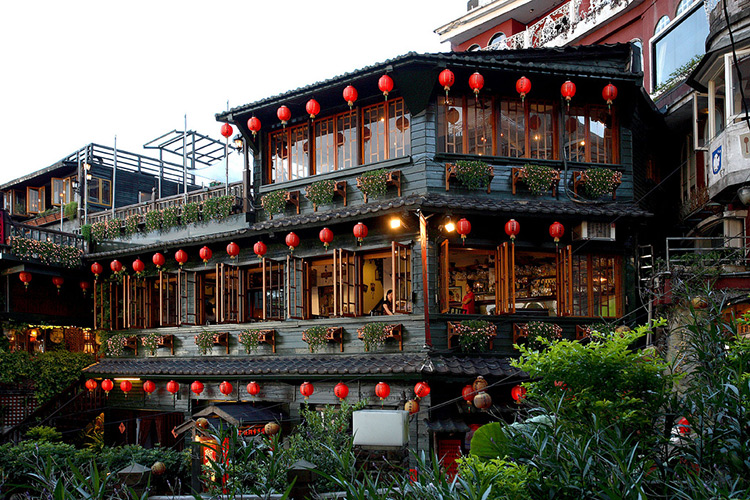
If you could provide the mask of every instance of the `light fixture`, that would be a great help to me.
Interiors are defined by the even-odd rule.
[[[34,342],[37,340],[38,334],[39,333],[37,329],[32,329],[30,332],[30,337],[33,342]]]
[[[83,166],[86,171],[89,171],[91,167],[91,166],[88,162],[84,162]]]
[[[86,180],[88,181],[92,180],[92,175],[89,173],[87,173],[86,176]]]
[[[444,221],[443,228],[448,232],[454,232],[456,228],[455,224],[452,220],[450,215],[447,215]]]
[[[397,216],[395,216],[390,219],[390,227],[393,229],[398,229],[402,224],[401,218]]]
[[[750,205],[750,186],[743,186],[738,189],[737,193],[740,200],[744,205]]]
[[[242,137],[239,133],[233,138],[234,145],[238,153],[242,153],[244,146],[244,142]]]

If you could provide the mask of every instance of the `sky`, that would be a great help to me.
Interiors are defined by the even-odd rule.
[[[112,147],[116,135],[118,149],[144,154],[143,144],[172,130],[182,130],[186,114],[188,128],[222,140],[214,114],[227,108],[242,105],[409,52],[449,52],[449,44],[441,44],[433,30],[466,12],[466,0],[293,1],[209,0],[58,1],[4,1],[0,15],[0,184],[50,165],[91,142]],[[230,164],[235,175],[240,164],[234,158]]]

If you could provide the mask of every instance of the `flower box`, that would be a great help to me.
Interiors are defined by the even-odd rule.
[[[390,339],[394,339],[398,340],[399,344],[399,350],[403,352],[403,339],[402,324],[386,324],[384,331],[384,337],[383,341]],[[365,337],[365,333],[364,328],[357,329],[358,338],[364,341]]]
[[[592,330],[590,326],[582,325],[576,325],[575,329],[576,333],[576,340],[582,340],[590,338],[591,332]]]
[[[599,172],[605,171],[611,174],[611,178],[607,178],[606,181],[607,186],[601,188],[602,194],[610,192],[612,193],[612,199],[616,200],[616,190],[622,181],[622,172],[603,168],[597,167],[582,171],[573,171],[573,189],[575,194],[579,195],[579,188],[584,187],[589,183],[594,182],[601,183],[605,181],[601,179],[594,179],[594,175],[598,177]],[[600,196],[593,196],[594,200]]]
[[[222,332],[218,333],[212,333],[213,340],[212,344],[214,345],[225,346],[225,352],[228,356],[229,352],[229,332]],[[198,335],[195,336],[196,345],[200,346],[199,339]],[[206,354],[209,352],[203,352],[200,354]]]
[[[174,334],[169,334],[167,335],[163,335],[159,338],[158,343],[159,347],[168,347],[170,350],[170,354],[174,356]]]
[[[347,206],[347,198],[346,194],[347,182],[344,180],[340,181],[326,180],[321,180],[313,183],[306,188],[306,196],[313,206],[313,211],[317,212],[318,205],[330,203],[337,194],[343,198],[344,206]]]
[[[518,182],[525,182],[533,194],[538,195],[544,194],[551,189],[553,198],[556,194],[557,187],[560,180],[560,171],[549,168],[541,167],[534,165],[528,165],[523,167],[512,167],[511,172],[512,194],[516,195]],[[549,186],[543,186],[549,182]]]
[[[458,180],[460,176],[459,172],[462,167],[459,163],[454,164],[446,163],[445,168],[445,183],[446,191],[450,191],[450,180],[454,179]],[[486,165],[486,175],[487,179],[486,184],[486,190],[488,194],[491,192],[491,184],[494,177],[494,170],[492,166]],[[473,189],[475,188],[468,187],[468,189]]]
[[[249,347],[251,343],[244,341],[242,336],[252,334],[257,335],[257,340],[258,344],[265,343],[272,347],[272,352],[276,354],[275,329],[263,329],[259,330],[252,329],[246,330],[240,333],[238,340],[240,344],[244,346],[247,353],[256,349],[256,346]]]
[[[327,342],[335,342],[339,344],[340,348],[340,352],[344,352],[343,341],[343,327],[332,327],[313,327],[308,330],[314,331],[321,328],[325,328],[324,340]],[[317,340],[321,338],[316,333],[315,338],[310,338],[306,329],[302,336],[303,340],[309,344],[309,349],[311,353],[314,352],[314,344],[316,348],[318,344]],[[320,346],[326,343],[321,341]],[[322,334],[322,330],[318,333]]]
[[[296,209],[296,214],[300,214],[300,190],[295,190],[293,191],[287,191],[285,195],[285,200],[287,204],[295,205]]]
[[[447,322],[447,330],[448,348],[453,349],[460,347],[460,336],[468,333],[465,328],[459,323]],[[491,351],[494,346],[494,339],[497,335],[497,326],[493,324],[489,326],[489,331],[485,334],[488,342],[487,350]]]
[[[382,178],[378,181],[365,181],[366,174],[357,178],[357,187],[363,194],[364,203],[367,203],[369,193],[368,189],[372,189],[376,195],[384,194],[385,190],[390,186],[397,188],[397,196],[401,196],[401,170],[385,171],[382,169]],[[371,177],[379,177],[378,171],[373,171],[369,173]],[[380,184],[380,187],[370,185],[374,182]],[[378,192],[382,189],[382,193]]]
[[[513,344],[517,345],[520,339],[525,339],[527,343],[535,341],[533,339],[529,339],[529,325],[532,323],[522,323],[524,324],[513,323]],[[532,322],[537,325],[543,325],[549,329],[549,335],[547,336],[554,340],[558,340],[562,338],[562,328],[557,324],[549,322]]]
[[[133,350],[135,355],[137,356],[138,354],[138,350],[139,338],[136,336],[130,336],[125,339],[124,348],[128,348]]]

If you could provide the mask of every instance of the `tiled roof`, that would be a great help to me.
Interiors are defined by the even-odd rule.
[[[424,418],[424,422],[429,430],[434,432],[449,433],[458,433],[469,432],[470,429],[466,423],[457,419],[448,419],[430,421]]]
[[[86,259],[92,259],[131,254],[153,250],[162,250],[183,245],[190,245],[213,241],[229,239],[243,235],[249,231],[247,228],[219,232],[198,236],[173,240],[160,241],[153,243],[141,245],[124,247],[114,250],[93,253],[86,255]]]
[[[317,355],[240,357],[104,358],[83,371],[90,375],[171,377],[192,376],[270,376],[274,377],[287,376],[324,377],[334,375],[400,375],[493,376],[525,376],[520,370],[513,368],[505,358],[486,357],[430,356],[426,354],[414,353],[410,354]]]

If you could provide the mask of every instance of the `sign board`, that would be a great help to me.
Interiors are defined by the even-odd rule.
[[[711,160],[712,171],[715,176],[720,172],[722,165],[721,166],[722,147],[718,146],[712,153]]]
[[[750,158],[750,133],[739,134],[738,138],[740,145],[740,150],[742,154],[742,157],[747,159]]]

